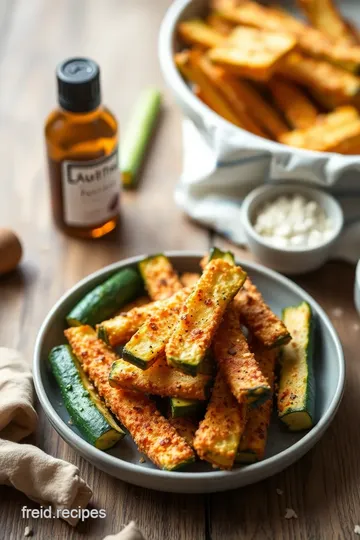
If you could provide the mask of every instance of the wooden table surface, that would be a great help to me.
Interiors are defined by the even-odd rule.
[[[181,167],[180,113],[164,87],[157,60],[157,38],[160,21],[170,0],[60,0],[53,2],[42,0],[2,0],[0,64],[0,154],[1,172],[0,225],[14,228],[23,240],[25,251],[23,263],[18,271],[0,280],[0,345],[18,348],[31,360],[36,335],[43,318],[56,300],[81,278],[111,262],[140,253],[170,249],[197,249],[205,251],[213,242],[224,245],[221,239],[189,222],[174,205],[173,192]],[[9,487],[0,489],[0,539],[21,539],[28,524],[37,539],[100,539],[134,519],[143,531],[147,539],[195,540],[276,539],[348,539],[354,537],[354,525],[360,522],[360,458],[359,401],[360,373],[357,363],[359,336],[359,320],[352,305],[354,268],[341,263],[331,263],[315,273],[296,280],[323,306],[332,319],[342,339],[347,363],[347,383],[344,398],[335,420],[321,441],[305,457],[282,473],[258,484],[234,491],[206,496],[169,494],[142,489],[119,481],[101,472],[76,454],[56,433],[38,406],[40,420],[34,442],[50,454],[76,464],[94,492],[92,506],[106,509],[107,519],[89,520],[73,529],[60,520],[25,520],[21,518],[21,506],[37,507],[24,496]],[[134,97],[146,85],[156,85],[165,91],[165,110],[143,175],[140,190],[123,196],[122,223],[118,232],[98,241],[82,241],[65,237],[55,229],[51,221],[44,161],[42,129],[44,118],[55,104],[55,64],[65,57],[82,54],[92,57],[101,64],[104,99],[125,126]],[[284,520],[285,507],[292,507],[299,519]],[[277,487],[285,492],[280,497],[276,491]]]

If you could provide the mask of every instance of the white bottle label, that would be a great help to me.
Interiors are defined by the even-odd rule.
[[[119,210],[120,194],[120,173],[118,165],[117,153],[117,149],[110,155],[96,160],[88,161],[64,161],[62,164],[62,179],[64,220],[67,225],[74,226],[90,226],[103,223],[117,215]]]

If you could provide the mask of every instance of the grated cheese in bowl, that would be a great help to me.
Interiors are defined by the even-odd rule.
[[[254,221],[254,230],[270,243],[279,248],[290,248],[315,247],[327,241],[331,236],[333,232],[333,223],[318,202],[307,198],[302,195],[294,193],[295,194],[281,195],[271,201],[264,204],[259,208]]]

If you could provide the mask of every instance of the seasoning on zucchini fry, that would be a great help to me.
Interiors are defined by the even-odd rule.
[[[230,391],[220,370],[218,371],[215,382],[210,401],[208,405],[205,417],[200,423],[198,430],[196,432],[194,442],[194,448],[201,459],[205,460],[222,469],[231,469],[235,459],[240,439],[245,429],[247,408],[246,405],[239,405]]]
[[[248,277],[245,282],[243,287],[239,292],[234,299],[234,307],[237,309],[240,316],[240,320],[254,335],[264,346],[269,348],[278,346],[290,342],[291,336],[283,321],[276,316],[265,302],[260,292]]]
[[[88,379],[76,357],[72,353],[68,345],[60,345],[52,349],[49,356],[49,360],[53,374],[59,386],[63,399],[65,405],[73,422],[89,443],[102,450],[107,450],[116,444],[121,438],[125,436],[125,433],[115,421],[107,408],[98,395],[92,384]]]
[[[156,407],[154,402],[143,394],[112,388],[108,381],[109,372],[112,364],[117,358],[116,354],[107,347],[105,343],[98,339],[94,330],[89,326],[82,326],[65,329],[65,334],[76,356],[82,365],[85,372],[93,382],[108,407],[130,433],[140,451],[144,453],[160,468],[166,470],[174,470],[194,461],[194,453],[185,441],[159,412]]]
[[[116,359],[111,368],[109,379],[110,385],[117,388],[124,388],[149,394],[159,395],[165,397],[174,397],[204,400],[208,398],[209,389],[212,379],[209,375],[199,374],[192,376],[185,374],[170,367],[167,363],[165,357],[159,357],[153,365],[146,370],[143,370],[121,359]]]
[[[216,359],[219,367],[229,388],[239,404],[244,404],[258,406],[269,398],[271,394],[271,390],[269,383],[258,362],[254,355],[249,348],[247,341],[242,332],[238,312],[231,304],[224,315],[223,320],[215,336],[213,345]]]
[[[122,354],[124,359],[142,369],[148,369],[165,350],[166,344],[173,330],[176,323],[183,304],[190,293],[190,289],[182,289],[171,297],[163,301],[161,307],[155,313],[151,313],[149,317],[142,325],[126,344]]]
[[[175,428],[178,433],[187,443],[191,448],[194,448],[194,439],[196,430],[198,426],[198,422],[195,418],[191,417],[175,417],[169,416],[168,419],[169,423]]]
[[[112,347],[127,343],[135,333],[147,319],[150,315],[158,312],[161,307],[161,301],[158,302],[152,302],[142,306],[134,308],[127,312],[122,313],[111,319],[103,321],[103,322],[97,325],[97,333],[99,338]]]
[[[282,348],[281,361],[281,367],[277,403],[279,417],[288,427],[292,431],[298,431],[311,428],[314,424],[314,399],[313,360],[314,332],[314,322],[310,305],[305,301],[296,306],[292,306],[284,309],[282,318],[293,335],[292,342]]]
[[[273,401],[272,396],[257,408],[248,410],[247,423],[243,434],[241,438],[236,458],[236,462],[241,463],[251,463],[262,460],[264,456],[266,447],[268,431],[273,407]],[[266,349],[262,344],[255,340],[251,341],[251,349],[254,354],[256,359],[263,374],[266,378],[272,392],[274,388],[274,373],[275,365],[278,354],[278,349]]]
[[[145,284],[145,287],[149,295],[152,300],[163,300],[169,297],[182,288],[182,285],[168,258],[162,254],[147,257],[138,264],[140,272]]]
[[[239,267],[234,266],[221,259],[215,259],[207,265],[201,277],[183,306],[176,326],[166,346],[166,354],[168,363],[177,369],[195,375],[199,370],[226,308],[245,281],[246,273]]]

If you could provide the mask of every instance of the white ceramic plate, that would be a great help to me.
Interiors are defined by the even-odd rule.
[[[201,493],[220,491],[235,488],[259,481],[280,471],[300,458],[319,440],[332,420],[340,403],[344,386],[345,367],[342,349],[337,334],[328,318],[322,309],[305,291],[283,276],[254,263],[237,261],[244,267],[263,294],[266,301],[276,313],[280,314],[284,306],[296,304],[303,300],[307,300],[312,307],[317,320],[317,328],[315,348],[316,410],[316,425],[311,431],[299,434],[291,434],[282,427],[274,415],[270,428],[266,456],[262,462],[236,468],[230,472],[216,471],[204,462],[199,462],[181,472],[170,472],[158,470],[147,460],[143,464],[139,462],[140,456],[130,436],[127,436],[109,451],[103,452],[93,447],[82,438],[76,428],[68,423],[70,417],[62,403],[61,394],[50,372],[47,358],[52,347],[65,342],[63,334],[65,317],[72,307],[83,295],[116,271],[127,266],[136,264],[143,257],[137,257],[113,264],[91,275],[80,282],[61,298],[47,316],[41,328],[36,342],[33,371],[36,392],[48,418],[61,437],[80,454],[100,469],[120,479],[143,487],[172,492]],[[199,261],[203,254],[188,252],[167,252],[177,271],[199,271]]]

